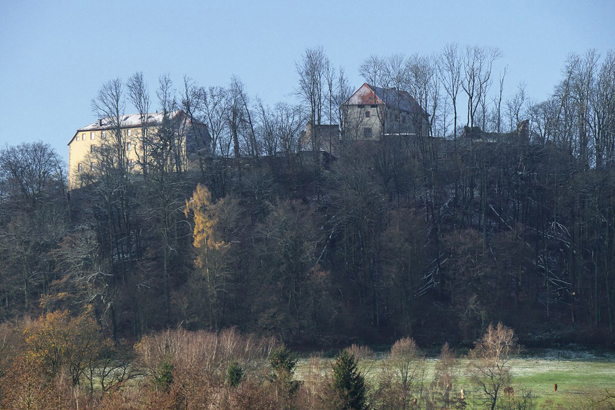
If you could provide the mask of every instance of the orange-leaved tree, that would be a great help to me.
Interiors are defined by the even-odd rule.
[[[193,243],[196,253],[195,264],[199,272],[199,278],[203,283],[205,288],[209,320],[209,327],[218,328],[220,316],[221,297],[226,292],[228,268],[227,252],[230,246],[228,242],[223,240],[218,229],[220,211],[225,205],[225,200],[221,199],[215,203],[212,202],[211,194],[205,186],[198,184],[190,200],[186,201],[186,206],[184,212],[187,219],[191,213],[194,221],[193,236]]]
[[[43,371],[46,376],[52,378],[62,371],[67,371],[70,375],[73,385],[79,384],[80,380],[88,366],[93,366],[105,344],[96,321],[92,318],[88,309],[78,317],[70,317],[68,311],[56,311],[45,314],[34,321],[26,325],[24,332],[27,357],[41,362]]]

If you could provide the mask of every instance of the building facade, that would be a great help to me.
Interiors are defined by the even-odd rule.
[[[338,156],[340,147],[340,129],[338,124],[322,125],[313,126],[311,122],[307,121],[305,131],[301,131],[299,146],[301,151],[322,151],[334,156]]]
[[[173,112],[153,113],[145,115],[135,114],[104,118],[77,130],[68,144],[69,150],[69,189],[74,189],[89,181],[100,167],[124,167],[132,172],[146,172],[148,166],[154,166],[154,162],[161,166],[169,166],[171,170],[185,170],[196,155],[207,155],[210,144],[208,131],[206,125],[191,118],[179,109]]]
[[[343,141],[362,140],[381,140],[388,135],[398,135],[427,136],[429,132],[429,119],[428,115],[408,92],[398,90],[375,87],[365,83],[347,99],[342,105],[342,137]]]

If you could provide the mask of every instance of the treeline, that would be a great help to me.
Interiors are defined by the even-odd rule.
[[[299,368],[296,354],[272,338],[245,335],[230,329],[219,332],[168,330],[151,334],[132,347],[115,345],[101,334],[89,311],[71,319],[67,311],[56,311],[15,326],[0,324],[0,407],[10,409],[155,409],[329,409],[333,410],[474,408],[523,409],[535,408],[532,393],[517,386],[516,396],[509,361],[519,352],[513,330],[501,325],[489,326],[485,334],[477,340],[463,366],[446,343],[432,370],[428,367],[425,356],[411,337],[400,338],[380,360],[368,347],[354,345],[337,353],[335,360],[313,356]],[[598,406],[589,406],[591,397],[575,408],[603,408]],[[608,396],[595,404],[612,403],[612,397]]]
[[[172,409],[320,409],[327,410],[470,409],[529,410],[537,407],[546,392],[532,392],[531,388],[518,384],[511,371],[511,362],[520,352],[513,330],[501,324],[489,326],[466,356],[460,357],[445,343],[437,360],[428,360],[413,338],[403,337],[396,341],[389,350],[376,354],[368,347],[355,344],[339,351],[331,359],[318,354],[299,362],[297,355],[273,338],[240,333],[234,329],[213,332],[178,329],[151,333],[134,346],[118,345],[103,336],[90,310],[72,318],[67,311],[54,311],[40,317],[13,325],[2,323],[0,329],[0,405],[4,409]],[[585,391],[577,391],[540,404],[544,409],[611,409],[615,401],[615,395],[609,391],[595,391],[589,386]]]
[[[568,60],[565,77],[547,101],[530,105],[521,92],[509,100],[487,98],[491,75],[486,69],[497,55],[497,51],[449,46],[439,57],[371,57],[360,69],[370,82],[410,90],[430,113],[430,135],[345,144],[338,159],[311,152],[298,152],[299,131],[308,119],[317,124],[332,120],[343,89],[343,70],[333,70],[321,50],[308,50],[298,65],[304,106],[295,110],[284,104],[272,110],[250,101],[237,78],[228,89],[204,89],[186,79],[184,90],[176,94],[168,77],[162,77],[158,94],[161,109],[169,112],[178,107],[208,124],[215,150],[194,160],[197,167],[185,167],[173,158],[177,145],[171,132],[149,141],[147,171],[136,176],[119,160],[83,174],[84,186],[68,193],[60,157],[43,142],[3,148],[0,154],[1,189],[0,206],[0,254],[4,266],[0,283],[1,321],[66,309],[76,316],[88,308],[103,332],[117,342],[123,338],[139,339],[151,331],[177,325],[185,328],[218,330],[234,326],[244,331],[274,336],[287,343],[326,346],[360,342],[389,343],[402,336],[411,336],[421,343],[472,343],[492,323],[500,321],[516,329],[524,344],[562,342],[606,343],[613,340],[615,293],[613,230],[615,215],[613,157],[615,142],[614,78],[615,56],[611,53],[600,62],[595,52]],[[138,73],[125,85],[117,80],[104,85],[94,103],[100,114],[121,115],[127,97],[138,110],[151,111],[148,91]],[[530,139],[501,138],[494,142],[465,139],[458,132],[456,107],[459,89],[467,96],[468,124],[498,131],[522,118],[530,118]],[[206,110],[216,92],[225,97],[221,113]],[[220,122],[218,138],[213,120]]]

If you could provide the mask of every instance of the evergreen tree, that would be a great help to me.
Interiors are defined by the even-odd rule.
[[[237,361],[233,361],[229,366],[227,370],[227,381],[231,387],[238,387],[241,382],[244,378],[244,371],[241,365]]]
[[[293,379],[295,366],[297,362],[297,358],[295,354],[289,350],[286,346],[283,346],[274,350],[269,357],[270,364],[274,372],[270,377],[270,379],[275,386],[278,395],[284,399],[286,409],[292,408],[291,401],[298,391],[300,386],[299,382]]]
[[[154,384],[156,388],[166,393],[168,393],[171,387],[174,382],[174,378],[173,374],[174,366],[168,362],[166,360],[162,365],[156,376],[155,374]]]
[[[338,357],[333,366],[333,386],[335,390],[339,395],[340,399],[339,410],[360,410],[367,409],[366,400],[366,394],[365,381],[357,367],[357,361],[354,356],[344,349]]]

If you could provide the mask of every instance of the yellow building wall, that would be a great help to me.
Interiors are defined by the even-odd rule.
[[[79,131],[69,144],[69,189],[74,189],[80,187],[80,182],[79,175],[84,172],[89,172],[92,166],[97,167],[96,159],[90,155],[92,152],[92,146],[95,146],[94,150],[99,149],[102,145],[111,141],[111,130],[97,130],[93,131]],[[121,129],[127,145],[130,143],[130,149],[126,148],[126,157],[129,162],[132,160],[134,166],[133,170],[137,170],[138,157],[137,152],[140,148],[138,142],[141,138],[141,128]],[[105,138],[101,137],[104,131]],[[127,134],[130,130],[130,135]]]
[[[380,105],[373,106],[371,105],[365,105],[361,107],[355,105],[343,106],[343,138],[347,140],[380,140],[382,133],[382,128],[384,121],[384,108]],[[367,128],[371,129],[371,137],[367,137],[364,130]],[[366,116],[366,112],[369,112],[369,116]]]

